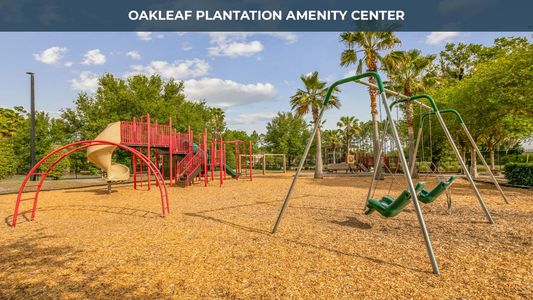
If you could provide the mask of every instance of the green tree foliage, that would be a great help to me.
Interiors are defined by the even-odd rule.
[[[177,82],[173,80],[165,81],[158,75],[147,76],[143,75],[134,75],[126,79],[116,77],[111,74],[105,74],[99,80],[99,86],[95,95],[89,95],[85,93],[80,93],[75,101],[75,108],[63,110],[62,117],[66,122],[70,135],[73,139],[92,139],[110,123],[120,121],[127,120],[149,114],[153,122],[157,121],[161,124],[168,124],[170,117],[174,128],[185,133],[189,125],[194,133],[201,133],[207,124],[216,125],[217,130],[223,130],[225,126],[223,121],[224,117],[222,112],[216,109],[209,108],[203,101],[199,102],[187,101],[183,93],[184,86],[182,81]]]
[[[325,81],[320,81],[318,77],[318,72],[315,71],[309,75],[302,75],[300,78],[304,86],[304,89],[298,89],[296,93],[291,96],[290,104],[292,109],[298,117],[302,117],[310,112],[314,123],[318,120],[319,112],[322,108],[328,89]],[[316,134],[315,173],[314,177],[318,179],[323,177],[322,155],[321,146],[321,131],[319,126]],[[339,91],[336,87],[332,93],[326,108],[327,109],[334,107],[339,109],[340,103],[335,95]]]
[[[5,137],[0,137],[0,179],[4,179],[12,176],[15,174],[17,167],[17,161],[13,147],[12,140]]]
[[[456,83],[436,90],[437,99],[445,99],[443,106],[457,109],[463,117],[476,143],[484,143],[491,153],[491,164],[494,165],[494,146],[502,142],[512,144],[511,140],[517,141],[531,136],[533,132],[533,103],[530,96],[533,92],[533,46],[525,39],[513,39],[496,39],[495,46],[482,49],[480,56],[482,57],[472,70],[469,75]],[[474,172],[476,164],[472,150],[472,168]]]
[[[70,170],[71,162],[70,157],[65,157],[55,165],[53,169],[49,171],[47,178],[51,178],[57,180],[67,174]],[[56,160],[60,158],[63,154],[67,152],[67,150],[63,150],[53,155],[42,164],[39,168],[39,172],[46,172],[52,165]],[[50,152],[60,147],[59,145],[51,145],[51,146],[48,152]]]
[[[291,167],[296,158],[302,155],[306,142],[310,135],[307,123],[301,118],[296,116],[290,112],[285,112],[283,113],[278,113],[266,126],[267,131],[264,137],[265,146],[268,151],[273,153],[286,154],[288,166]]]
[[[44,157],[50,150],[53,150],[53,145],[60,145],[66,143],[68,137],[65,133],[65,124],[62,120],[50,118],[49,114],[42,111],[37,111],[35,119],[35,131],[36,157],[37,161]],[[13,141],[14,149],[17,160],[17,166],[18,170],[25,172],[29,171],[30,163],[30,122],[29,115],[27,115],[20,125],[16,133],[13,137]]]
[[[440,52],[440,63],[443,77],[458,80],[462,80],[470,71],[474,66],[481,50],[482,46],[478,44],[468,44],[460,43],[456,44],[452,43],[447,43],[444,50]]]
[[[15,107],[14,110],[6,108],[0,107],[0,138],[11,138],[17,131],[20,125],[24,120],[24,118],[22,114],[24,111],[22,107]]]

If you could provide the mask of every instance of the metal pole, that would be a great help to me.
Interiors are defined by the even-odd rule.
[[[32,169],[36,163],[35,134],[35,81],[35,77],[33,72],[26,72],[26,74],[30,75],[30,169]],[[36,175],[31,176],[31,181],[36,181]]]
[[[423,235],[425,242],[426,247],[433,269],[434,274],[440,274],[438,264],[435,257],[429,234],[427,230],[422,212],[419,204],[416,190],[414,184],[412,180],[407,161],[404,154],[402,145],[395,125],[392,121],[392,117],[391,112],[386,99],[385,93],[381,93],[381,97],[383,105],[387,114],[388,119],[391,124],[392,133],[395,141],[404,173],[405,178],[408,183],[411,194],[412,199],[416,212],[417,216]]]
[[[493,224],[494,222],[484,202],[482,197],[479,192],[472,178],[470,173],[461,156],[459,151],[456,146],[446,125],[439,111],[435,109],[435,114],[454,152],[463,170],[473,189],[487,219],[490,224]]]
[[[285,198],[280,211],[277,219],[273,227],[272,232],[273,234],[276,233],[277,229],[278,228],[291,196],[302,168],[306,159],[312,143],[316,134],[323,115],[325,110],[325,106],[323,106],[320,112],[316,122],[312,133],[308,140],[308,142],[306,146],[295,175],[292,182],[288,192]]]
[[[414,148],[414,156],[412,162],[411,161],[410,172],[413,173],[414,171],[414,170],[416,163],[416,159],[418,151],[419,143],[421,139],[422,133],[422,127],[420,127],[418,131],[417,137]]]
[[[464,123],[460,123],[463,129],[474,148],[477,154],[480,158],[482,162],[487,169],[495,185],[506,203],[507,204],[509,204],[508,198],[507,198],[499,184],[492,171],[488,165],[481,152],[477,146],[475,142],[468,129]]]

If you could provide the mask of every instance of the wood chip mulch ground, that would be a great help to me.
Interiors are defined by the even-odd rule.
[[[386,219],[376,214],[364,217],[362,211],[370,177],[341,177],[318,180],[301,178],[277,235],[269,233],[291,180],[290,175],[269,175],[249,181],[227,181],[222,188],[215,184],[206,188],[199,184],[189,188],[170,188],[171,213],[166,219],[161,218],[158,191],[134,191],[131,186],[117,186],[111,195],[105,194],[105,187],[42,192],[35,222],[25,222],[22,218],[16,228],[8,227],[16,195],[0,195],[0,213],[5,222],[0,227],[0,299],[103,299],[192,299],[196,298],[245,299],[253,298],[360,299],[434,298],[441,299],[533,299],[533,192],[524,189],[504,188],[512,204],[505,204],[491,184],[480,184],[480,189],[496,223],[489,226],[467,181],[459,178],[452,187],[453,209],[448,213],[444,196],[429,205],[421,204],[442,274],[438,276],[433,275],[414,210],[411,204],[398,217]],[[379,183],[376,196],[388,193],[391,178]],[[397,195],[406,187],[393,185],[391,195]],[[437,181],[431,178],[427,185],[430,189]]]

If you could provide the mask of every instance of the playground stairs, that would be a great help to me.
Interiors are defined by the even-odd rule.
[[[178,165],[178,172],[176,178],[177,178],[176,183],[177,186],[184,187],[191,185],[196,177],[202,172],[203,168],[203,153],[204,152],[200,151],[195,154],[191,152],[186,155],[180,162]]]

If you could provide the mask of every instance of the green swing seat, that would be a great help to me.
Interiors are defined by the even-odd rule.
[[[423,190],[418,194],[418,200],[423,203],[428,204],[432,202],[438,198],[453,182],[457,177],[458,176],[451,176],[448,180],[444,181],[442,181],[434,187],[431,191]]]
[[[395,199],[388,196],[384,196],[381,200],[370,199],[367,205],[367,208],[363,214],[368,215],[376,211],[382,215],[387,218],[397,216],[409,203],[411,198],[411,194],[407,188]],[[425,182],[418,182],[415,187],[415,191],[418,193],[422,188],[425,184]]]

